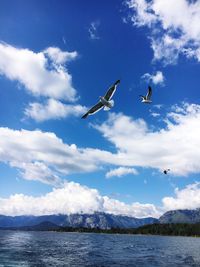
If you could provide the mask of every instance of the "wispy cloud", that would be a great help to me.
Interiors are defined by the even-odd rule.
[[[92,21],[88,30],[90,39],[95,40],[101,39],[100,38],[98,32],[98,28],[100,25],[100,21],[93,21],[93,23]]]
[[[189,58],[194,58],[198,61],[200,61],[200,29],[198,25],[200,24],[200,0],[195,1],[179,0],[175,1],[171,0],[166,1],[160,0],[149,1],[145,0],[128,0],[127,3],[131,11],[133,11],[131,18],[133,25],[137,27],[142,27],[147,26],[150,30],[149,34],[151,42],[151,46],[154,52],[154,60],[161,60],[165,64],[175,64],[177,61],[180,54],[184,55]]]
[[[122,167],[118,167],[120,168],[113,169],[106,173],[106,178],[117,177],[121,177],[129,174],[136,175],[138,174],[137,170],[133,168]]]
[[[63,43],[66,44],[66,40],[64,36],[62,38]]]
[[[150,112],[151,116],[155,118],[160,116],[160,114],[155,112]]]

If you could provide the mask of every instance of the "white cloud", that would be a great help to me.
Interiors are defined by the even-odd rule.
[[[125,204],[125,203],[118,200],[107,198],[109,197],[104,197],[105,202],[104,203],[104,211],[110,213],[117,215],[121,214],[124,215],[140,218],[145,217],[151,217],[158,218],[161,214],[162,211],[154,205],[152,204],[142,204],[138,202],[135,202],[131,204]]]
[[[51,119],[58,119],[65,118],[71,116],[80,116],[86,112],[86,107],[84,107],[80,105],[68,104],[64,104],[61,102],[57,100],[53,99],[48,99],[46,103],[47,104],[36,103],[38,102],[30,103],[29,105],[25,110],[25,115],[39,122],[40,122]]]
[[[147,25],[150,27],[156,20],[156,19],[155,15],[151,12],[152,8],[151,6],[151,2],[147,2],[146,0],[129,0],[131,1],[127,1],[128,7],[133,10],[135,10],[136,14],[134,14],[131,18],[134,25],[139,26],[143,26]]]
[[[153,105],[153,107],[159,110],[164,106],[161,104],[155,104],[157,105]]]
[[[103,135],[106,139],[114,145],[117,151],[117,156],[121,158],[121,166],[125,166],[138,167],[136,166],[155,168],[161,170],[161,171],[167,167],[171,169],[171,173],[175,175],[181,175],[186,176],[192,173],[200,173],[200,167],[199,163],[200,159],[200,153],[199,149],[200,143],[200,105],[191,104],[191,105],[184,103],[181,107],[167,114],[165,121],[167,127],[157,130],[149,125],[142,119],[133,120],[132,118],[121,114],[110,114],[109,119],[101,125],[95,126]]]
[[[175,64],[180,54],[195,58],[200,62],[200,30],[199,26],[200,22],[200,1],[175,0],[154,0],[150,1],[144,0],[131,0],[127,2],[128,6],[133,12],[131,19],[134,25],[138,27],[147,26],[150,30],[150,34],[152,42],[151,46],[154,52],[154,60],[162,60],[166,64]]]
[[[0,161],[8,164],[12,167],[18,168],[22,174],[22,177],[29,180],[37,180],[46,183],[55,185],[55,184],[59,183],[58,178],[72,173],[91,172],[96,170],[102,167],[102,165],[112,164],[117,165],[124,161],[121,157],[110,152],[91,148],[79,148],[74,144],[70,145],[66,144],[53,133],[47,132],[43,132],[39,130],[32,131],[24,130],[14,130],[1,127],[0,130]]]
[[[137,202],[129,205],[114,199],[110,198],[106,196],[101,196],[97,190],[88,188],[77,183],[71,182],[66,182],[62,188],[53,189],[53,191],[42,196],[38,197],[27,196],[22,194],[18,194],[12,195],[8,198],[0,198],[0,214],[9,215],[36,215],[65,214],[82,213],[80,212],[89,213],[93,213],[96,211],[111,213],[116,215],[120,214],[129,216],[134,217],[145,217],[150,216],[155,217],[159,217],[161,214],[159,210],[157,210],[155,206],[151,204],[141,204]]]
[[[151,116],[157,118],[155,117],[160,117],[160,114],[155,112],[151,112],[151,114],[150,112]]]
[[[41,182],[44,183],[56,186],[61,186],[63,183],[63,181],[49,168],[42,162],[38,162],[36,161],[32,163],[30,162],[10,162],[10,165],[20,170],[20,173],[23,178],[27,180],[36,180]]]
[[[166,211],[168,210],[183,209],[193,209],[200,208],[200,183],[198,182],[196,182],[196,183],[188,185],[186,187],[181,190],[177,188],[175,190],[175,197],[167,197],[163,198],[162,203],[163,201],[163,206]]]
[[[72,52],[63,51],[56,47],[49,47],[43,51],[37,53],[30,50],[17,48],[7,44],[0,43],[0,74],[6,76],[8,79],[17,81],[24,86],[24,89],[36,97],[41,96],[48,98],[42,102],[33,102],[28,104],[24,111],[25,115],[39,122],[51,119],[59,119],[71,116],[79,116],[85,112],[86,108],[78,104],[64,104],[58,100],[62,99],[71,102],[75,102],[77,99],[77,93],[72,84],[72,77],[65,67],[66,64],[77,57],[78,53],[76,51]]]
[[[152,74],[146,73],[142,76],[142,79],[146,80],[148,82],[153,82],[156,86],[157,84],[164,85],[165,78],[164,77],[163,73],[160,71],[155,72],[157,73],[150,75]]]
[[[72,77],[64,67],[63,64],[70,60],[74,59],[78,54],[75,52],[63,52],[58,48],[52,47],[48,48],[44,51],[36,53],[28,49],[17,48],[13,46],[6,44],[0,43],[0,74],[5,76],[11,80],[20,82],[28,92],[35,96],[43,96],[58,99],[64,99],[70,101],[75,101],[77,97],[76,96],[76,91],[72,85]]]
[[[87,213],[93,213],[94,211],[103,210],[103,198],[99,195],[97,190],[88,188],[80,185],[76,183],[71,182],[66,184],[61,188],[53,189],[53,191],[42,196],[38,197],[27,196],[22,194],[18,194],[12,195],[7,199],[0,199],[0,214],[11,215],[41,215],[60,214],[64,214],[79,213],[83,211]]]
[[[37,130],[33,131],[21,130],[14,130],[7,128],[0,128],[0,161],[8,164],[21,170],[24,178],[29,179],[42,180],[42,176],[38,174],[42,172],[44,177],[43,182],[55,184],[57,181],[57,177],[74,173],[95,171],[104,167],[115,166],[118,168],[106,176],[114,175],[121,175],[134,170],[134,167],[143,167],[154,168],[162,171],[166,167],[171,169],[172,174],[185,176],[194,173],[200,173],[200,168],[199,164],[200,158],[199,148],[200,144],[199,138],[200,134],[200,106],[198,105],[184,103],[180,106],[174,106],[171,111],[165,118],[166,127],[157,130],[149,125],[142,119],[135,120],[122,114],[118,114],[110,113],[109,119],[102,124],[94,126],[97,130],[101,132],[105,138],[115,146],[117,152],[113,153],[105,150],[90,148],[77,148],[75,144],[71,145],[66,144],[54,134]]]
[[[63,35],[62,40],[64,44],[65,46],[66,44],[66,40],[64,36]]]
[[[51,183],[55,185],[58,181],[58,176],[66,175],[72,173],[94,171],[97,167],[95,160],[92,159],[93,155],[92,150],[90,153],[92,158],[87,158],[87,152],[83,149],[78,149],[74,144],[70,145],[64,144],[62,140],[57,137],[54,133],[43,132],[39,130],[32,131],[22,130],[12,130],[8,128],[0,128],[0,161],[6,163],[10,164],[10,166],[18,168],[23,174],[23,178],[31,180],[38,180],[47,183]],[[101,151],[96,152],[93,154],[101,154]],[[105,153],[102,152],[105,158]]]
[[[130,174],[137,175],[138,173],[136,169],[132,168],[122,167],[118,167],[120,168],[113,169],[106,173],[106,178],[110,178],[114,176],[120,177]]]
[[[78,56],[78,53],[76,51],[72,52],[62,51],[58,48],[56,47],[50,47],[45,50],[44,49],[44,54],[46,54],[54,63],[59,64],[63,64],[70,61],[74,59]]]
[[[7,198],[0,198],[0,214],[13,216],[20,215],[40,215],[63,214],[85,213],[104,212],[119,215],[123,215],[140,218],[147,217],[153,217],[158,218],[165,212],[169,210],[180,209],[194,209],[200,207],[200,183],[195,183],[187,186],[181,190],[176,188],[175,193],[175,197],[165,197],[162,199],[163,205],[162,207],[157,207],[152,204],[135,202],[128,204],[115,199],[100,195],[100,194],[96,189],[92,189],[73,182],[65,182],[62,187],[54,189],[51,192],[41,196],[36,197],[19,194],[14,194]]]
[[[98,21],[93,21],[93,23],[92,21],[88,30],[90,38],[90,39],[95,40],[101,39],[100,38],[98,34],[97,30],[100,25],[100,22]]]
[[[36,173],[44,172],[44,182],[49,183],[50,179],[54,185],[58,177],[74,173],[95,171],[103,167],[116,166],[118,169],[115,174],[123,173],[135,167],[155,168],[161,171],[166,168],[170,168],[173,175],[181,175],[186,176],[192,173],[200,173],[200,154],[199,150],[200,142],[199,138],[200,134],[200,105],[183,103],[181,106],[174,106],[171,112],[167,114],[164,121],[167,125],[163,128],[157,130],[142,119],[135,120],[122,114],[118,114],[110,113],[109,119],[102,124],[94,126],[105,138],[115,146],[116,152],[114,153],[96,148],[77,148],[75,144],[71,145],[66,144],[54,134],[37,130],[33,131],[21,130],[14,130],[7,128],[0,128],[0,161],[11,165],[20,169],[26,179],[42,180],[42,177]],[[119,167],[126,168],[121,170]]]

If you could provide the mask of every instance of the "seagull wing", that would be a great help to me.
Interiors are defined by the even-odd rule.
[[[99,101],[98,103],[88,110],[88,112],[84,114],[81,118],[85,119],[85,117],[86,119],[88,115],[90,115],[94,114],[99,111],[99,110],[103,108],[104,104],[103,104]]]
[[[146,99],[149,100],[150,100],[152,93],[152,89],[149,85],[148,90],[148,92],[146,96]]]
[[[118,84],[120,83],[120,80],[118,80],[109,88],[104,97],[105,100],[109,101],[111,99],[115,92]]]

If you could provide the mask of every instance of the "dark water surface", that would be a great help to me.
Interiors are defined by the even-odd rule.
[[[124,266],[147,267],[186,267],[200,267],[200,238],[180,237],[147,236],[131,235],[92,234],[82,233],[67,233],[45,232],[28,232],[6,231],[0,231],[0,267],[22,266],[89,266],[93,267],[98,266]]]

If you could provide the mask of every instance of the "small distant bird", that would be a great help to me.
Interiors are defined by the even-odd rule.
[[[120,83],[120,80],[117,80],[108,90],[105,95],[105,96],[102,97],[102,96],[99,97],[100,99],[98,103],[88,110],[88,112],[84,114],[81,118],[85,119],[89,115],[90,115],[94,114],[100,110],[104,107],[104,110],[110,110],[114,105],[114,100],[111,100],[111,99],[115,92],[118,84]]]
[[[146,96],[140,95],[140,96],[142,100],[141,102],[144,103],[152,103],[151,99],[150,101],[152,94],[152,90],[151,86],[148,86],[148,92]]]
[[[167,175],[170,170],[171,169],[166,169],[162,172]]]

